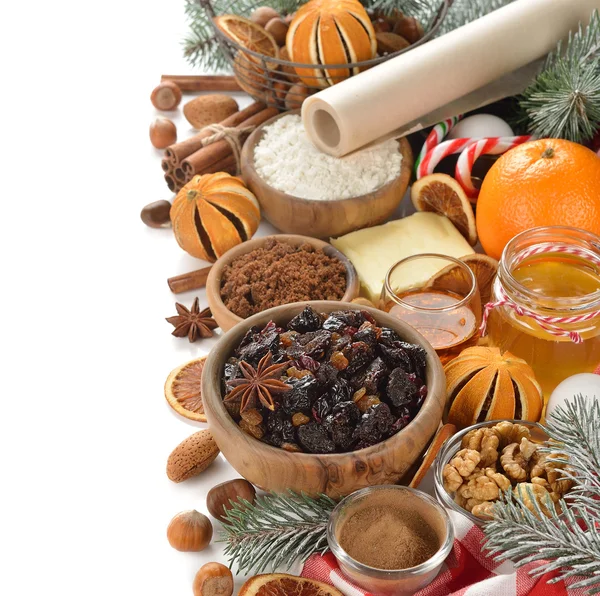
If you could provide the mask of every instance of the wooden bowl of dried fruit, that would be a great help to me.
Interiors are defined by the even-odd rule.
[[[360,288],[358,275],[350,260],[341,252],[328,243],[311,237],[285,234],[279,234],[250,240],[231,249],[221,256],[212,267],[206,282],[206,295],[213,316],[223,331],[227,331],[250,315],[267,308],[261,306],[270,304],[279,298],[282,304],[308,298],[337,298],[348,303],[358,296]],[[290,252],[286,254],[287,247],[291,247]],[[301,289],[305,281],[306,287]]]
[[[397,150],[401,157],[398,174],[394,178],[372,191],[345,198],[320,199],[314,198],[304,198],[279,190],[267,182],[259,173],[255,156],[255,149],[264,137],[265,129],[281,118],[300,115],[297,110],[275,116],[256,129],[245,142],[241,156],[241,168],[244,181],[260,203],[262,215],[277,228],[285,233],[309,235],[318,238],[336,237],[360,229],[383,223],[390,217],[402,200],[409,185],[413,163],[413,157],[410,145],[405,138],[397,139]],[[282,169],[287,167],[289,176],[303,169],[299,162],[280,164]],[[318,179],[307,180],[306,187],[310,187],[310,193],[317,193]],[[331,186],[340,187],[341,180],[337,181],[330,176],[324,175]],[[373,175],[373,167],[361,177],[365,180]],[[335,158],[322,154],[320,160],[324,163]],[[357,153],[340,159],[355,159]],[[352,185],[352,180],[343,180],[344,184]],[[380,164],[374,168],[382,172]]]
[[[205,411],[211,431],[223,455],[241,475],[262,489],[279,492],[289,489],[313,495],[324,493],[337,498],[364,487],[398,482],[416,461],[438,428],[446,400],[444,374],[439,358],[428,342],[415,330],[395,317],[373,308],[331,301],[315,301],[280,306],[255,315],[241,322],[221,338],[208,357],[203,371],[202,390]]]

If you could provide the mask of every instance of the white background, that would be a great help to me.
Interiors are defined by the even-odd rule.
[[[172,328],[163,318],[175,314],[173,296],[165,283],[168,277],[206,265],[180,251],[169,230],[149,230],[138,219],[141,208],[152,201],[172,198],[161,176],[160,153],[150,146],[147,127],[155,114],[148,97],[162,74],[192,72],[182,58],[180,43],[186,29],[182,1],[112,0],[97,2],[0,2],[0,109],[1,243],[2,283],[1,299],[2,387],[0,398],[0,591],[1,595],[189,595],[195,571],[206,561],[222,560],[218,544],[199,554],[179,553],[169,546],[164,532],[172,516],[185,508],[204,511],[207,489],[237,475],[222,458],[198,478],[176,485],[167,480],[165,466],[170,450],[199,427],[173,414],[163,398],[163,382],[172,368],[211,349],[211,340],[194,344],[170,336]],[[180,139],[191,132],[179,113]],[[196,294],[190,293],[177,298],[188,306]],[[261,234],[273,230],[263,223]]]

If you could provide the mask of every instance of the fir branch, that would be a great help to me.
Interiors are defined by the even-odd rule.
[[[536,578],[550,571],[558,571],[558,575],[548,583],[552,583],[576,576],[581,577],[571,587],[588,589],[590,594],[600,594],[600,534],[597,530],[597,525],[600,520],[600,502],[593,496],[599,485],[600,463],[600,440],[597,434],[597,427],[600,416],[600,406],[596,398],[584,399],[580,394],[571,402],[553,412],[546,426],[551,441],[547,450],[555,452],[558,448],[563,456],[556,460],[569,465],[570,471],[564,472],[579,484],[559,504],[562,514],[556,511],[549,500],[546,508],[552,512],[552,517],[545,516],[530,489],[527,496],[534,507],[533,512],[512,491],[508,491],[494,506],[494,519],[483,526],[487,538],[486,550],[499,561],[511,559],[517,567],[534,562],[545,561],[529,573]]]
[[[575,33],[570,33],[565,47],[560,41],[555,51],[548,56],[544,68],[519,99],[519,105],[522,112],[521,120],[525,122],[530,133],[540,137],[563,138],[576,142],[583,142],[592,138],[600,126],[600,18],[598,11],[594,11],[587,28],[583,29],[581,24]]]
[[[449,32],[513,2],[515,0],[454,0],[438,32],[437,37]]]
[[[227,543],[224,551],[230,562],[231,567],[235,562],[239,573],[260,573],[268,569],[273,570],[285,565],[288,569],[296,560],[305,560],[314,553],[323,553],[328,549],[326,530],[330,514],[337,503],[325,495],[320,495],[317,499],[290,491],[285,494],[272,494],[262,497],[257,497],[253,505],[244,499],[239,503],[230,502],[233,507],[226,512],[223,524],[225,532],[223,541]]]

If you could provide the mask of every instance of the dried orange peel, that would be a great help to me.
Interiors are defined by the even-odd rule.
[[[164,391],[166,400],[175,411],[182,416],[191,420],[202,422],[207,422],[202,401],[201,380],[206,357],[202,357],[188,362],[174,369],[169,375],[165,383]]]
[[[228,37],[249,50],[268,57],[278,58],[279,54],[278,46],[273,36],[262,27],[247,18],[231,14],[227,14],[221,16],[215,17],[214,21],[216,26]],[[257,61],[258,59],[251,55],[247,55],[250,60]],[[269,68],[277,68],[276,64],[268,64]]]
[[[344,596],[341,592],[332,586],[316,580],[284,574],[275,573],[269,574],[258,575],[247,580],[240,590],[238,596],[290,596],[294,595],[299,596]]]
[[[446,216],[473,247],[477,242],[477,231],[473,209],[463,189],[455,179],[445,174],[430,174],[416,181],[411,188],[411,200],[417,211],[427,211],[436,213]]]

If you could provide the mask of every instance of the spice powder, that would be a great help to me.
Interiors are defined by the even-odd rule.
[[[391,494],[386,504],[377,498],[377,504],[369,505],[363,501],[354,513],[350,513],[342,523],[337,533],[337,538],[341,547],[350,557],[363,564],[374,568],[386,570],[399,570],[417,566],[432,557],[440,549],[440,541],[437,533],[421,514],[399,505],[397,499]]]
[[[241,318],[245,318],[272,307],[295,302],[315,300],[341,300],[346,290],[347,284],[345,267],[341,261],[308,244],[297,246],[271,239],[263,246],[238,257],[224,268],[222,277],[221,298],[228,309]]]

